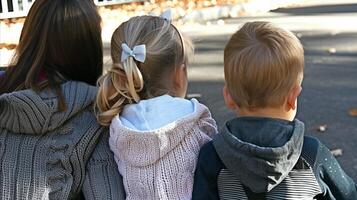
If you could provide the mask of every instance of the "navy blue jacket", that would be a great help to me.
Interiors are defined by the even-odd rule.
[[[203,146],[200,152],[194,178],[194,182],[192,200],[199,200],[230,199],[286,199],[290,198],[295,199],[301,199],[298,196],[304,193],[315,199],[322,200],[357,200],[357,186],[351,178],[344,172],[335,158],[326,146],[321,143],[318,139],[306,136],[302,138],[303,143],[299,159],[292,171],[284,180],[271,190],[261,193],[255,193],[249,188],[236,176],[236,172],[241,168],[230,169],[222,160],[222,156],[218,152],[215,144],[215,139]],[[247,149],[247,144],[243,142],[243,148]],[[221,148],[229,148],[226,145]],[[253,169],[257,166],[252,166]]]

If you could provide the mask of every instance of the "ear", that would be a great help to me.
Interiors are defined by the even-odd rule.
[[[229,109],[236,110],[238,107],[236,103],[234,101],[228,90],[226,84],[223,89],[223,95],[225,102],[226,105]]]
[[[182,64],[182,65],[175,67],[172,79],[173,81],[173,89],[178,92],[181,93],[186,93],[187,85],[187,68],[185,64]],[[183,95],[185,94],[181,94],[178,96]]]
[[[299,96],[301,93],[302,89],[301,85],[296,85],[290,92],[287,98],[287,107],[290,111],[290,109],[295,110],[297,106],[297,100]]]
[[[185,65],[183,63],[182,65],[175,67],[174,73],[173,75],[174,85],[175,89],[179,89],[181,87],[182,83],[182,82],[187,80],[187,69]]]

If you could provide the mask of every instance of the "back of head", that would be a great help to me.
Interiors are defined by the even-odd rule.
[[[100,87],[98,92],[96,109],[99,122],[104,125],[109,125],[114,116],[121,113],[125,105],[165,94],[171,94],[170,87],[170,76],[177,66],[184,64],[186,65],[188,61],[188,57],[192,51],[192,47],[190,41],[182,35],[170,21],[160,17],[148,16],[142,16],[138,17],[134,17],[120,25],[113,34],[111,44],[111,54],[113,65],[111,69],[104,76],[99,79],[98,83]],[[144,62],[137,61],[132,55],[122,61],[121,56],[123,52],[123,43],[132,49],[140,45],[146,45],[145,58]]]
[[[17,90],[29,88],[37,90],[47,86],[52,89],[59,91],[60,83],[65,79],[85,82],[94,86],[97,79],[102,74],[103,60],[101,33],[101,19],[93,0],[36,0],[32,6],[26,19],[15,55],[5,75],[0,81],[0,94]],[[40,78],[40,74],[45,74],[47,81],[42,82]]]
[[[242,108],[255,108],[278,107],[282,106],[290,90],[297,84],[302,81],[303,70],[304,66],[304,53],[302,45],[297,38],[289,31],[279,28],[268,22],[250,22],[246,24],[232,36],[225,48],[224,53],[224,67],[226,84],[228,91],[238,106]]]

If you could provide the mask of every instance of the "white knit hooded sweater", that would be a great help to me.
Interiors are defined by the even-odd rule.
[[[193,183],[193,178],[200,147],[209,141],[213,135],[217,133],[216,123],[212,118],[209,109],[194,99],[191,100],[194,110],[193,112],[170,123],[154,130],[135,130],[124,125],[119,116],[115,117],[112,122],[110,129],[110,137],[109,141],[111,150],[114,152],[119,171],[123,177],[123,181],[126,193],[126,200],[167,200],[187,200],[191,199]]]

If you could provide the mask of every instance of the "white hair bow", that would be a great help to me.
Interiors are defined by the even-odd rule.
[[[145,44],[141,45],[134,46],[134,48],[132,49],[125,43],[122,44],[122,49],[121,62],[124,62],[128,57],[132,57],[137,61],[144,63],[144,62],[146,58],[146,46]]]
[[[169,9],[165,11],[160,15],[158,17],[156,14],[152,13],[149,14],[149,16],[153,16],[162,18],[170,22],[172,21],[172,11],[173,10]]]
[[[160,17],[168,21],[171,21],[172,19],[172,11],[173,10],[169,9],[167,10],[160,15]]]

